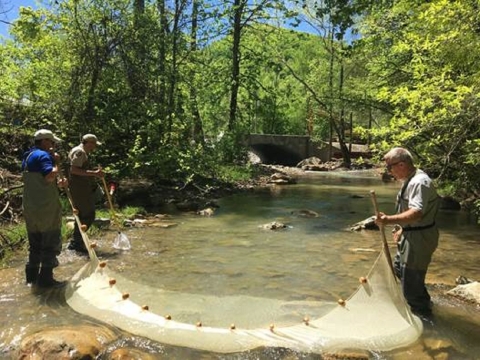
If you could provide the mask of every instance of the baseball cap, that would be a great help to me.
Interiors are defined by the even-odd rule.
[[[97,136],[93,134],[86,134],[82,137],[82,141],[89,142],[94,142],[98,145],[102,145],[102,143],[98,141]]]

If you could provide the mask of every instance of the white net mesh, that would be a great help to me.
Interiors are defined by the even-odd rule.
[[[116,274],[106,263],[99,261],[94,251],[89,245],[89,238],[83,233],[84,241],[89,249],[90,261],[72,279],[66,291],[67,302],[74,310],[130,332],[162,343],[224,353],[243,351],[259,347],[285,347],[300,351],[320,353],[349,349],[362,349],[374,351],[386,351],[406,346],[416,341],[422,332],[422,323],[409,309],[391,271],[384,250],[380,253],[364,283],[342,304],[313,301],[297,301],[293,302],[245,296],[231,296],[225,297],[171,292],[135,283]]]

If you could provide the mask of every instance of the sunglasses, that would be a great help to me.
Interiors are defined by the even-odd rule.
[[[391,171],[391,170],[393,167],[403,161],[397,161],[397,162],[389,164],[386,165],[386,167],[387,171]]]

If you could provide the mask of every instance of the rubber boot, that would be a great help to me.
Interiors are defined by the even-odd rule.
[[[35,266],[27,265],[25,267],[26,280],[26,284],[29,285],[35,284],[37,281],[39,276],[39,272],[40,268]]]
[[[67,247],[68,250],[73,250],[81,254],[88,254],[88,252],[83,241],[81,233],[79,227],[78,229],[78,224],[75,224],[74,233],[73,232],[73,237],[69,242],[68,246]]]
[[[53,268],[49,267],[42,267],[39,274],[37,284],[39,287],[43,287],[48,288],[55,287],[55,288],[64,286],[66,282],[60,282],[54,279],[53,276]]]
[[[85,247],[83,240],[81,242],[75,241],[72,239],[67,246],[67,249],[70,250],[76,251],[78,253],[82,255],[88,255],[88,251]]]

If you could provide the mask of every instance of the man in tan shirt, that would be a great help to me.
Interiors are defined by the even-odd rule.
[[[95,219],[95,190],[97,186],[95,178],[102,178],[104,174],[101,168],[91,169],[88,156],[92,152],[96,149],[97,145],[101,145],[96,136],[92,134],[87,134],[82,137],[82,142],[71,150],[69,154],[70,167],[69,188],[71,193],[74,206],[78,211],[78,216],[82,225],[86,225],[87,229],[91,226]],[[87,250],[83,241],[80,230],[76,222],[73,237],[67,248],[87,255]]]

